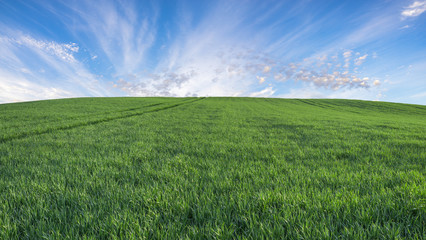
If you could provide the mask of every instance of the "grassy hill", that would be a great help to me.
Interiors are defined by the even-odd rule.
[[[289,239],[426,239],[426,106],[349,100],[258,99],[248,98],[83,98],[43,101],[0,105],[0,239],[73,239],[77,238],[110,239],[142,238],[149,239],[200,238],[235,239],[271,237]]]

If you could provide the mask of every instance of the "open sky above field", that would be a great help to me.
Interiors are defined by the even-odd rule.
[[[0,103],[55,98],[91,96],[242,96],[298,98],[340,98],[390,101],[409,103],[426,104],[426,0],[396,0],[292,1],[201,1],[94,1],[0,0]]]

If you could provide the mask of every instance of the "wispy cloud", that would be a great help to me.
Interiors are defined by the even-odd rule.
[[[139,70],[145,63],[148,56],[148,52],[155,42],[156,38],[157,28],[156,22],[158,18],[158,10],[152,5],[148,8],[138,8],[134,2],[108,1],[103,1],[100,7],[99,2],[87,1],[73,2],[65,3],[67,10],[71,10],[72,13],[60,11],[53,7],[48,8],[56,14],[63,24],[67,26],[78,39],[91,39],[89,43],[95,57],[101,55],[106,58],[113,66],[116,75],[122,75],[132,73]]]
[[[24,5],[38,7],[42,15],[50,15],[60,31],[56,31],[34,17],[30,19],[34,24],[18,32],[11,26],[6,30],[0,27],[0,73],[17,82],[3,80],[2,88],[16,93],[26,87],[40,90],[30,96],[44,98],[41,88],[49,89],[58,96],[121,96],[279,96],[301,94],[305,96],[335,96],[341,93],[351,94],[355,92],[369,97],[380,88],[386,89],[383,73],[380,77],[368,68],[374,64],[384,66],[396,55],[387,55],[398,43],[384,40],[395,33],[408,34],[416,30],[414,25],[400,19],[418,16],[424,12],[425,1],[413,1],[404,8],[400,3],[386,3],[380,2],[356,4],[353,9],[344,3],[333,3],[326,6],[312,1],[285,2],[239,1],[207,1],[197,5],[190,1],[176,1],[168,4],[157,1],[126,1],[108,0],[97,2],[76,0],[57,2],[45,1],[41,4],[33,2]],[[32,29],[34,25],[44,26],[39,32]],[[404,25],[411,27],[401,32]],[[0,25],[4,19],[0,16]],[[380,46],[384,42],[389,45]]]
[[[355,59],[355,65],[359,66],[363,64],[365,61],[368,55],[369,54],[365,54],[365,55],[359,57]]]
[[[401,13],[401,16],[406,17],[416,17],[420,15],[426,11],[426,1],[414,1],[413,3],[406,7],[404,9]]]
[[[0,69],[0,103],[13,102],[28,101],[42,99],[53,99],[70,97],[74,97],[75,93],[59,88],[40,85],[27,79],[25,76],[13,73],[8,72]]]
[[[0,35],[0,80],[0,92],[2,92],[0,102],[21,101],[27,101],[31,100],[83,96],[103,96],[108,95],[108,91],[104,89],[98,79],[77,60],[74,55],[79,51],[79,46],[74,43],[60,43],[35,38],[29,35],[17,31],[4,28]]]
[[[276,91],[276,90],[273,89],[273,87],[268,87],[260,91],[251,93],[250,96],[251,97],[269,97],[273,96]]]
[[[72,63],[76,61],[73,55],[74,53],[78,52],[79,48],[76,43],[63,44],[59,44],[55,42],[51,41],[49,42],[45,41],[37,40],[27,35],[24,35],[15,40],[15,42],[20,45],[30,48],[34,50],[39,50],[56,56],[65,61]]]

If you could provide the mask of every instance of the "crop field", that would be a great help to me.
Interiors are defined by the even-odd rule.
[[[267,238],[288,239],[426,239],[426,106],[351,100],[265,99],[247,98],[80,98],[8,104],[0,105],[0,239],[263,239]]]

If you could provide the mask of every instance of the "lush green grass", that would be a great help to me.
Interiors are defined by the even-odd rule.
[[[277,238],[290,239],[426,239],[426,106],[376,102],[340,100],[299,100],[231,98],[87,98],[0,105],[0,239],[68,239],[83,238],[103,239],[156,238],[245,239]]]

